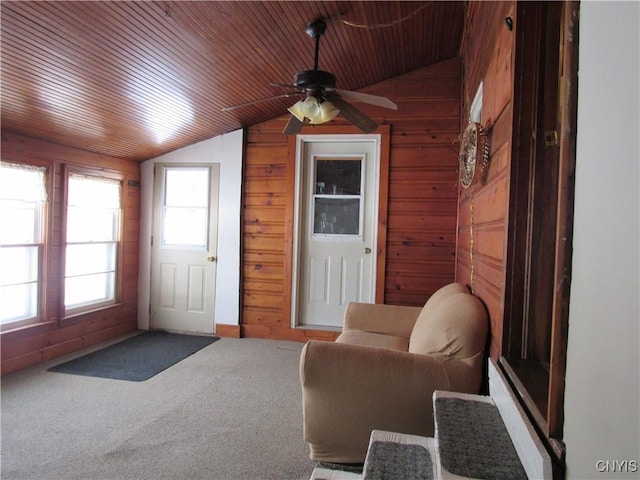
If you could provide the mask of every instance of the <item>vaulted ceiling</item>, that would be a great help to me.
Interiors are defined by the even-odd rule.
[[[138,160],[148,159],[190,144],[284,115],[297,98],[276,98],[223,112],[225,107],[277,96],[292,90],[271,84],[292,84],[296,71],[313,69],[314,40],[305,33],[306,25],[318,18],[324,18],[328,28],[320,43],[319,68],[337,75],[337,88],[356,91],[402,74],[458,55],[464,20],[465,2],[333,1],[199,1],[117,2],[1,1],[2,129],[110,156]]]

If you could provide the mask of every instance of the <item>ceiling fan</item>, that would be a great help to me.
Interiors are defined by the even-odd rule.
[[[332,120],[339,114],[362,131],[368,133],[376,129],[378,125],[374,120],[346,101],[366,103],[390,109],[397,110],[397,105],[387,98],[358,92],[336,89],[336,78],[332,73],[324,71],[318,69],[319,46],[320,38],[326,31],[326,24],[324,20],[318,18],[307,26],[306,33],[315,40],[314,70],[302,70],[295,75],[293,85],[279,84],[270,84],[279,87],[293,87],[295,91],[272,97],[223,108],[226,111],[273,99],[304,95],[304,97],[287,109],[292,115],[283,132],[287,134],[297,134],[305,124],[321,124]]]

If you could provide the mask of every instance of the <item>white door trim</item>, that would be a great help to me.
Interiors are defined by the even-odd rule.
[[[299,261],[301,237],[301,207],[303,190],[303,167],[305,143],[356,142],[371,142],[374,148],[373,169],[373,206],[372,218],[373,222],[371,248],[373,253],[371,283],[371,290],[375,297],[375,292],[377,269],[377,257],[378,223],[380,183],[381,150],[382,134],[328,134],[326,135],[296,135],[294,205],[292,270],[291,313],[291,328],[307,328],[318,329],[318,326],[303,325],[298,322],[299,280],[300,259]]]

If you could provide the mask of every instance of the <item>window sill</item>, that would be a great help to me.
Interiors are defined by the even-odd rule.
[[[546,419],[548,411],[549,373],[548,367],[539,362],[523,360],[509,359],[503,359],[502,362],[508,375],[517,388],[520,395],[534,413],[533,414],[546,424]]]
[[[549,373],[547,367],[541,363],[521,361],[517,362],[500,357],[500,364],[523,408],[554,459],[559,465],[564,466],[565,447],[562,440],[550,436],[546,417],[547,413],[547,398],[544,393],[548,391]],[[525,381],[529,387],[525,386]]]
[[[38,322],[22,325],[13,326],[13,327],[9,324],[2,325],[2,329],[0,331],[0,335],[15,335],[19,336],[25,333],[37,332],[41,330],[47,330],[55,327],[57,322],[54,320],[49,320],[51,321]]]
[[[60,319],[60,323],[66,323],[79,322],[83,320],[86,316],[102,312],[110,309],[122,307],[120,306],[124,305],[120,302],[116,302],[107,305],[97,306],[95,308],[74,312],[64,316]]]

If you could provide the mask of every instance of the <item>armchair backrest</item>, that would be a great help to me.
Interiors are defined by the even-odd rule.
[[[409,342],[409,352],[424,354],[439,354],[462,359],[473,357],[484,351],[488,327],[488,317],[486,309],[480,300],[472,294],[461,284],[450,284],[437,291],[428,301],[418,317],[411,334]]]
[[[437,308],[444,299],[456,293],[470,293],[468,288],[464,284],[460,283],[450,283],[440,288],[435,292],[431,296],[427,301],[423,307],[423,311],[425,315],[429,315],[429,312]]]

